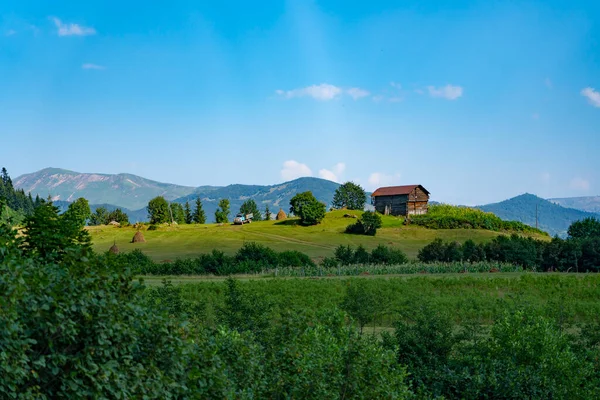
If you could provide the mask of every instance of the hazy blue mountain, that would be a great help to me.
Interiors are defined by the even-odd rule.
[[[572,222],[589,217],[598,217],[598,214],[591,213],[571,208],[567,208],[550,201],[543,199],[531,194],[525,194],[497,203],[476,207],[486,211],[491,212],[505,220],[513,220],[522,222],[531,226],[536,226],[536,206],[537,204],[538,224],[539,228],[553,235],[566,236],[568,228]]]
[[[238,212],[244,201],[252,199],[256,202],[260,210],[264,214],[265,206],[269,206],[271,212],[277,213],[281,207],[288,214],[290,200],[295,194],[306,191],[311,191],[318,200],[324,202],[330,207],[335,190],[339,187],[338,183],[318,178],[306,177],[279,184],[266,186],[234,184],[219,188],[211,187],[207,188],[201,187],[195,193],[179,198],[174,201],[184,204],[188,200],[192,206],[196,198],[200,197],[209,222],[214,222],[214,213],[218,206],[218,200],[228,198],[231,203],[231,217]]]
[[[600,196],[588,196],[584,197],[560,198],[553,198],[548,200],[561,206],[575,209],[588,212],[596,213],[600,213]]]
[[[110,204],[132,210],[136,210],[145,207],[150,199],[160,195],[170,200],[193,193],[197,188],[157,182],[129,174],[119,174],[113,175],[105,174],[83,173],[54,168],[47,168],[37,172],[20,176],[13,181],[15,187],[22,189],[33,196],[38,195],[42,198],[47,198],[49,194],[54,201],[58,200],[71,202],[80,197],[84,197],[92,204]]]
[[[80,197],[88,199],[93,212],[96,207],[103,206],[110,211],[118,207],[128,214],[131,222],[147,221],[146,207],[149,200],[160,195],[171,201],[182,203],[190,201],[191,206],[198,196],[202,199],[208,222],[214,222],[214,213],[220,199],[227,198],[231,203],[231,218],[237,212],[244,201],[248,199],[254,199],[263,213],[267,204],[274,214],[281,208],[287,213],[289,209],[289,201],[295,194],[306,191],[311,191],[317,199],[330,205],[335,191],[340,184],[318,178],[305,177],[279,184],[266,186],[234,184],[223,187],[212,186],[188,187],[157,182],[129,174],[116,174],[118,175],[80,173],[56,168],[48,168],[34,173],[23,175],[15,179],[15,186],[43,198],[52,197],[55,204],[64,212],[70,203]]]

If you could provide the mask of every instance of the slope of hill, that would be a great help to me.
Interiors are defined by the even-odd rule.
[[[422,247],[438,237],[446,241],[457,241],[462,243],[470,238],[478,243],[488,241],[503,233],[477,229],[429,229],[413,225],[407,226],[403,225],[403,219],[390,216],[383,216],[383,227],[378,231],[376,236],[354,235],[344,234],[345,227],[356,220],[344,217],[347,211],[329,211],[323,222],[317,226],[303,227],[295,225],[293,218],[282,222],[270,221],[255,222],[244,226],[228,224],[221,226],[215,224],[193,225],[160,226],[158,230],[144,231],[145,243],[130,243],[136,229],[132,227],[118,228],[107,226],[89,227],[95,251],[106,252],[115,242],[121,251],[131,251],[138,248],[157,261],[194,257],[218,249],[228,254],[233,254],[245,243],[251,241],[260,243],[278,251],[293,250],[301,251],[316,259],[332,256],[337,245],[362,245],[371,250],[380,244],[398,247],[414,258]],[[549,238],[534,234],[530,236],[545,240]],[[361,214],[356,210],[353,214]]]
[[[552,235],[566,236],[568,228],[572,222],[589,217],[599,216],[598,215],[570,208],[566,208],[547,200],[543,199],[528,193],[497,203],[479,206],[477,208],[493,213],[505,220],[513,220],[522,222],[531,226],[536,226],[536,204],[537,210],[539,228],[547,232]]]
[[[14,180],[14,186],[29,192],[35,197],[36,194],[43,198],[50,196],[55,200],[72,201],[80,197],[84,197],[92,204],[110,204],[132,210],[136,210],[145,207],[150,199],[156,196],[161,195],[170,200],[193,193],[195,188],[157,182],[129,174],[119,174],[115,175],[86,173],[81,173],[55,168],[47,168],[37,172],[20,176]]]
[[[197,197],[201,198],[209,222],[214,221],[214,213],[217,208],[220,199],[229,199],[231,203],[231,216],[237,212],[245,200],[254,199],[263,214],[267,204],[273,213],[277,213],[281,207],[287,214],[289,207],[289,201],[295,194],[306,191],[311,191],[318,200],[330,205],[336,189],[340,187],[338,183],[318,178],[306,177],[280,184],[267,186],[234,184],[219,188],[211,187],[201,187],[194,193],[174,200],[182,204],[188,201],[192,204]]]
[[[600,196],[588,196],[584,197],[560,198],[553,198],[548,200],[563,207],[566,207],[583,211],[595,213],[600,213]]]

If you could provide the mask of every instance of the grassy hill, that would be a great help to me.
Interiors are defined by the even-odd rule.
[[[536,226],[536,206],[537,204],[538,223],[540,229],[545,231],[552,235],[566,236],[568,228],[572,222],[597,215],[578,210],[563,207],[550,201],[543,199],[531,194],[525,194],[497,203],[476,207],[485,211],[493,213],[505,220],[510,220],[519,221],[531,226]]]
[[[255,222],[241,226],[227,225],[219,226],[215,224],[197,225],[162,226],[157,231],[143,231],[147,243],[129,243],[136,232],[132,227],[117,228],[104,226],[88,228],[91,234],[95,250],[104,252],[115,242],[121,251],[140,249],[156,261],[171,260],[178,258],[191,257],[217,249],[232,254],[246,242],[252,241],[266,245],[278,251],[291,250],[299,250],[316,259],[332,255],[334,249],[339,245],[363,245],[369,250],[380,244],[395,246],[403,250],[411,257],[415,257],[419,249],[437,237],[447,240],[463,242],[468,239],[480,242],[489,240],[502,233],[484,230],[466,229],[440,229],[434,230],[416,226],[403,226],[403,219],[389,216],[383,216],[384,227],[380,229],[375,237],[343,234],[345,227],[356,220],[352,218],[344,218],[345,211],[328,212],[322,224],[310,227],[297,226],[294,218],[282,222],[270,221]],[[351,213],[359,215],[360,211]]]

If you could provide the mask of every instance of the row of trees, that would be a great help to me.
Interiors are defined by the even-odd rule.
[[[17,224],[21,222],[25,216],[31,215],[33,211],[41,202],[39,196],[36,196],[35,201],[30,194],[25,194],[22,188],[18,190],[14,188],[13,183],[5,167],[3,167],[0,172],[0,220],[13,224]]]
[[[545,270],[568,271],[591,271],[595,272],[600,270],[600,221],[594,218],[589,218],[573,223],[568,230],[569,236],[566,240],[555,236],[550,242],[517,235],[496,237],[490,242],[477,244],[471,239],[462,244],[455,242],[445,242],[438,238],[420,250],[418,257],[421,262],[434,262],[438,261],[447,262],[464,261],[468,262],[491,261],[496,261],[512,263],[528,268],[536,268]]]

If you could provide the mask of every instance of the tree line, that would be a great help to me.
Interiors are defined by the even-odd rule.
[[[486,243],[477,244],[472,240],[468,240],[462,244],[455,242],[445,242],[438,238],[421,249],[418,254],[418,259],[423,262],[454,262],[461,261],[466,262],[495,261],[511,263],[530,269],[535,269],[549,271],[593,272],[600,272],[600,221],[592,217],[572,223],[568,230],[568,237],[564,239],[555,236],[551,241],[539,240],[514,234],[510,236],[501,235]]]

